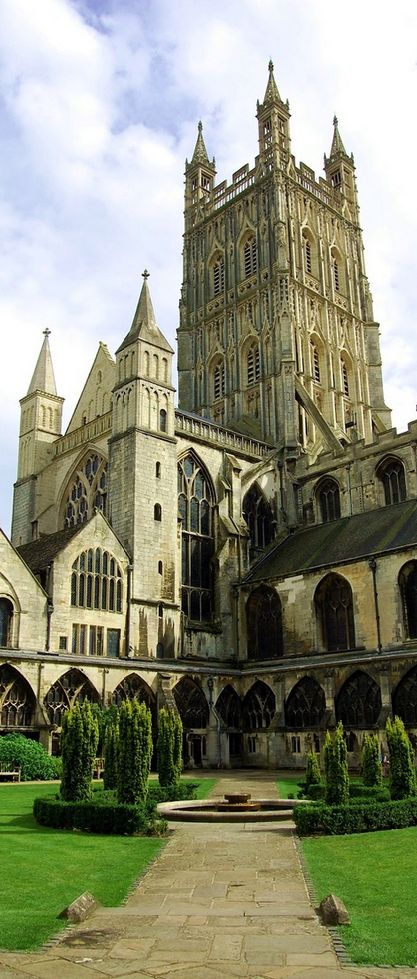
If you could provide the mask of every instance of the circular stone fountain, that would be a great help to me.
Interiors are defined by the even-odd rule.
[[[226,794],[223,800],[209,800],[173,801],[158,804],[157,811],[160,816],[170,821],[246,822],[251,821],[274,821],[291,819],[294,801],[289,799],[265,800],[252,800],[250,794]]]

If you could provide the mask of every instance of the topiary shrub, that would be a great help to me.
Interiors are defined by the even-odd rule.
[[[117,789],[118,773],[119,735],[118,717],[112,719],[106,726],[104,730],[103,741],[104,775],[103,774],[104,789]]]
[[[117,794],[119,802],[134,804],[142,802],[146,799],[153,747],[151,714],[146,705],[135,700],[125,700],[120,707],[119,718],[119,740]]]
[[[307,758],[305,781],[305,788],[307,795],[311,786],[321,783],[321,776],[319,759],[315,751],[313,750],[308,753]]]
[[[369,786],[377,786],[381,784],[382,778],[380,758],[380,749],[378,736],[373,734],[366,734],[364,740],[361,759],[362,763],[362,777],[364,785]]]
[[[344,736],[343,725],[339,722],[333,735],[327,730],[324,748],[324,753],[326,784],[325,800],[328,805],[334,805],[346,803],[349,797],[349,782],[347,758],[347,748]]]
[[[62,771],[61,759],[49,755],[42,745],[37,742],[17,733],[0,736],[0,767],[5,764],[10,768],[21,768],[21,781],[40,780],[51,780],[60,778]]]
[[[89,799],[92,789],[92,773],[93,765],[96,755],[99,734],[97,720],[94,716],[88,701],[84,701],[81,707],[77,703],[63,715],[61,742],[63,772],[61,784],[61,796],[64,801],[77,801]]]
[[[182,723],[178,713],[161,707],[158,718],[157,763],[157,769],[160,786],[177,785],[182,769]]]
[[[402,720],[396,716],[393,720],[387,718],[386,730],[390,760],[390,789],[392,799],[403,799],[416,794],[416,783],[414,753]]]

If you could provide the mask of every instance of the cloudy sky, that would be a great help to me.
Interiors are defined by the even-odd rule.
[[[58,391],[66,399],[64,424],[68,421],[101,339],[113,353],[129,328],[146,266],[152,274],[149,283],[159,325],[172,342],[176,332],[180,284],[184,159],[192,155],[198,119],[202,119],[209,156],[215,155],[219,182],[247,161],[252,165],[257,151],[256,98],[263,99],[271,57],[281,96],[290,102],[293,153],[321,175],[324,151],[329,152],[335,111],[346,149],[355,156],[367,261],[376,317],[380,321],[386,395],[399,431],[416,415],[417,197],[415,190],[416,139],[417,5],[415,0],[351,0],[342,6],[325,0],[0,0],[0,214],[1,236],[0,289],[2,423],[0,437],[0,525],[9,533],[12,483],[15,478],[20,396],[26,394],[46,326],[49,330]]]

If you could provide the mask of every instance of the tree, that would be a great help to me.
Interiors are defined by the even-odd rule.
[[[370,735],[366,734],[364,740],[362,751],[362,776],[364,785],[371,786],[376,786],[380,784],[382,777],[381,773],[380,750],[378,736],[373,734]]]
[[[104,772],[104,789],[116,789],[118,781],[118,763],[119,741],[119,730],[118,717],[113,717],[106,725],[104,729],[103,742]]]
[[[96,756],[99,733],[97,720],[93,714],[90,703],[86,699],[80,708],[77,703],[65,713],[63,718],[61,739],[63,774],[61,784],[61,797],[68,801],[79,801],[90,798],[91,792],[93,764]]]
[[[159,781],[162,786],[175,785],[179,780],[182,769],[182,723],[179,713],[162,708],[159,713],[158,720],[157,766]]]
[[[311,785],[320,784],[321,778],[319,759],[315,751],[311,750],[307,755],[306,776],[305,778],[306,786],[307,791]]]
[[[334,805],[347,803],[349,798],[349,780],[347,758],[347,748],[344,736],[343,725],[339,721],[333,736],[327,731],[325,740],[324,751],[325,772],[326,782],[325,800],[327,804]]]
[[[392,799],[402,799],[414,795],[416,791],[416,782],[414,752],[402,721],[398,716],[393,719],[387,718],[386,729],[390,761],[390,789]]]
[[[118,801],[134,804],[145,801],[148,788],[148,781],[153,747],[151,714],[146,705],[135,700],[125,700],[120,707],[119,718],[119,740],[117,790]]]

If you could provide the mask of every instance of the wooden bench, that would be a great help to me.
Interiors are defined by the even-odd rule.
[[[6,765],[0,765],[0,781],[7,781],[20,782],[21,778],[21,767],[14,769]]]

